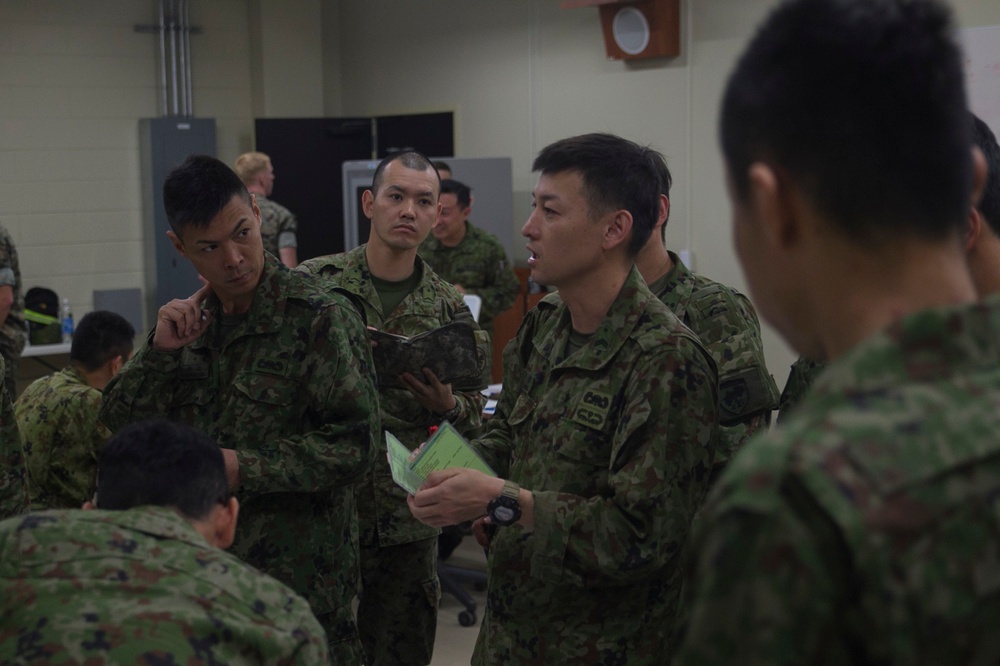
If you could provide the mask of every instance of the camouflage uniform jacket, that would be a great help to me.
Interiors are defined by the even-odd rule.
[[[316,615],[337,611],[344,619],[343,631],[354,634],[350,602],[356,590],[357,527],[352,484],[371,468],[379,433],[378,404],[367,334],[360,317],[344,296],[332,293],[317,282],[265,255],[265,269],[245,321],[223,341],[219,303],[213,296],[205,304],[214,317],[203,336],[174,353],[154,350],[149,339],[106,388],[100,420],[115,432],[129,423],[157,416],[199,427],[225,447],[236,450],[242,480],[237,491],[242,507],[233,553],[287,584],[308,599]],[[341,634],[328,628],[333,643]]]
[[[357,305],[362,308],[367,325],[392,333],[410,336],[456,321],[467,321],[475,326],[460,294],[431,270],[420,258],[416,257],[416,270],[422,274],[419,284],[387,317],[383,313],[380,299],[371,279],[365,252],[367,245],[363,245],[349,252],[305,261],[299,268],[351,293]],[[414,519],[406,502],[406,491],[395,484],[385,455],[384,443],[373,468],[355,490],[362,532],[369,544],[396,545],[433,537],[439,531]],[[441,417],[419,405],[408,390],[382,388],[380,392],[382,426],[412,450],[427,439],[429,426],[440,425]],[[486,399],[478,392],[459,392],[454,395],[462,412],[452,423],[464,432],[481,426],[481,412]],[[488,344],[482,332],[477,334],[480,347]]]
[[[27,330],[24,318],[24,301],[22,283],[17,250],[9,231],[0,225],[0,286],[7,285],[12,287],[14,300],[7,318],[0,330],[0,354],[7,358],[19,359],[25,345],[27,336]]]
[[[83,502],[92,498],[96,485],[97,458],[100,447],[110,433],[97,421],[102,402],[102,391],[89,386],[83,374],[73,366],[68,366],[60,371],[34,381],[16,401],[14,408],[23,444],[29,478],[29,488],[32,508],[36,510],[48,508],[80,508]]]
[[[306,666],[328,663],[325,635],[304,600],[287,587],[207,543],[202,535],[171,508],[144,507],[125,511],[54,510],[36,513],[0,522],[0,663],[89,664],[299,664]]]
[[[766,369],[759,322],[755,311],[748,298],[736,290],[690,271],[675,253],[669,252],[675,267],[648,287],[662,301],[698,336],[717,364],[720,386],[720,429],[715,461],[716,465],[724,464],[751,435],[769,424],[771,411],[777,408],[778,390],[773,378]]]
[[[0,519],[16,516],[27,511],[29,506],[28,485],[23,450],[12,403],[4,382],[0,382]],[[4,358],[0,355],[0,376],[3,375]]]
[[[792,410],[801,400],[807,391],[826,367],[826,362],[816,361],[800,356],[792,365],[784,388],[781,394],[779,404],[779,411],[777,422],[782,423],[787,419]]]
[[[690,575],[693,618],[676,664],[1000,664],[1000,532],[997,521],[1000,477],[1000,300],[987,304],[929,310],[904,317],[830,365],[783,426],[750,442],[729,466],[705,504],[692,544],[697,557]]]
[[[557,294],[546,296],[527,316],[504,354],[504,388],[495,414],[476,446],[496,471],[534,493],[534,531],[528,534],[518,525],[497,529],[488,555],[489,585],[487,606],[473,661],[477,664],[665,664],[682,585],[679,557],[692,519],[706,492],[716,439],[717,378],[713,360],[698,340],[648,289],[634,268],[601,325],[585,345],[566,357],[571,328],[570,313]]]
[[[262,195],[256,194],[255,199],[261,212],[261,226],[260,231],[263,244],[265,250],[275,256],[279,257],[279,238],[282,233],[289,232],[293,234],[297,231],[297,220],[291,211],[277,203],[268,199]]]
[[[462,241],[455,247],[445,247],[431,234],[420,247],[419,254],[443,279],[452,284],[460,284],[467,293],[481,296],[482,304],[479,319],[480,326],[492,336],[493,332],[493,318],[513,306],[520,288],[520,283],[506,255],[504,248],[493,235],[466,222],[466,233]]]

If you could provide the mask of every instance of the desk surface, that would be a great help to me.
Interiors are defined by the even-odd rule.
[[[49,355],[66,354],[70,353],[71,347],[71,343],[59,343],[61,344],[41,345],[26,345],[21,355],[23,357],[45,356]]]

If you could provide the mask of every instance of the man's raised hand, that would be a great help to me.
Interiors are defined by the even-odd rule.
[[[188,299],[174,299],[159,309],[153,341],[153,348],[159,351],[174,351],[199,338],[211,322],[211,313],[200,306],[212,292],[211,284],[206,283]]]

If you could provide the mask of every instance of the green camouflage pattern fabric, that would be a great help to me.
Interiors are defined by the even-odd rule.
[[[361,561],[362,581],[377,582],[364,588],[357,610],[359,631],[365,650],[366,664],[377,666],[423,666],[431,663],[437,626],[437,613],[440,600],[440,586],[437,577],[437,537],[404,544],[381,547],[363,547]]]
[[[261,212],[261,221],[260,234],[265,251],[277,257],[279,256],[279,239],[282,233],[289,232],[294,234],[297,230],[297,221],[293,213],[283,206],[257,193],[255,199]]]
[[[329,663],[325,636],[305,600],[284,585],[209,544],[187,521],[170,508],[143,507],[125,511],[56,510],[34,513],[0,522],[0,663],[63,665],[90,664],[279,664],[310,666]]]
[[[417,521],[409,511],[405,491],[394,483],[383,445],[372,469],[356,487],[362,550],[362,591],[358,614],[359,629],[365,639],[365,652],[370,664],[429,664],[436,624],[437,602],[427,605],[427,590],[439,597],[436,573],[433,569],[423,578],[413,579],[413,573],[387,564],[402,544],[419,543],[410,552],[405,565],[425,572],[418,564],[434,557],[438,529]],[[366,259],[366,243],[346,253],[307,260],[298,268],[350,293],[357,307],[362,308],[367,325],[389,333],[410,336],[457,321],[467,322],[475,329],[479,346],[487,356],[488,336],[478,328],[460,294],[416,256],[415,269],[421,276],[418,284],[391,313],[384,314]],[[430,427],[439,425],[442,417],[421,406],[407,389],[380,387],[381,424],[411,450],[427,439]],[[477,390],[454,393],[461,413],[451,422],[464,433],[481,426],[485,398]],[[381,604],[392,597],[396,600],[387,607]],[[423,556],[413,553],[422,549]]]
[[[98,421],[102,400],[102,392],[88,385],[83,374],[72,365],[33,382],[17,400],[14,409],[23,445],[29,481],[30,507],[34,510],[54,508],[80,508],[83,503],[92,498],[96,487],[96,475],[99,449],[110,434]]]
[[[771,412],[778,407],[778,389],[766,367],[759,323],[755,310],[748,298],[737,290],[690,271],[676,253],[669,252],[675,268],[649,286],[651,291],[695,333],[712,356],[717,366],[720,386],[720,427],[715,459],[715,467],[721,467],[739,450],[749,437],[769,425]]]
[[[792,410],[801,400],[809,388],[815,381],[826,367],[826,362],[812,360],[805,357],[799,357],[792,365],[785,385],[780,397],[777,422],[782,423],[788,417]]]
[[[29,494],[28,481],[22,445],[10,396],[5,383],[0,383],[0,519],[16,516],[27,511],[29,507]],[[0,372],[3,368],[6,360],[0,355]]]
[[[693,542],[696,557],[690,571],[691,622],[676,664],[1000,664],[1000,528],[997,519],[1000,475],[1000,300],[987,304],[936,309],[908,315],[830,364],[783,426],[750,442],[727,468],[702,511]]]
[[[566,356],[571,330],[570,312],[556,293],[545,297],[527,316],[504,353],[504,389],[485,435],[473,443],[498,474],[533,492],[534,532],[527,533],[518,525],[496,529],[488,556],[489,596],[474,656],[474,664],[667,664],[681,589],[680,554],[688,537],[689,527],[708,486],[717,434],[718,385],[714,362],[695,335],[651,293],[634,268],[604,320],[584,346]]]
[[[417,257],[415,269],[422,275],[417,286],[387,317],[382,311],[381,303],[371,279],[365,244],[346,253],[311,259],[302,263],[297,270],[317,276],[331,286],[350,292],[357,307],[363,308],[363,316],[367,325],[389,333],[410,336],[456,321],[466,322],[476,328],[478,344],[485,349],[486,337],[475,323],[460,294]],[[371,470],[357,490],[358,508],[365,544],[393,545],[425,539],[436,535],[439,531],[414,519],[406,502],[406,491],[394,483],[385,453],[384,437],[379,433],[380,451]],[[422,407],[407,389],[381,388],[379,392],[383,428],[391,432],[408,448],[414,449],[427,439],[430,427],[441,424],[441,416]],[[474,390],[454,393],[461,412],[451,423],[465,433],[481,426],[485,397]]]
[[[307,598],[327,632],[334,661],[357,660],[356,629],[350,605],[357,586],[358,534],[352,484],[369,472],[381,434],[374,377],[366,331],[360,317],[343,295],[334,293],[306,275],[288,269],[266,254],[263,274],[247,317],[224,341],[220,307],[214,296],[204,304],[214,316],[205,334],[176,353],[158,352],[147,342],[106,388],[100,419],[114,432],[129,423],[158,416],[197,427],[237,453],[242,477],[237,493],[242,505],[233,553],[283,582]]]
[[[465,237],[457,246],[450,248],[443,245],[432,235],[428,235],[418,253],[433,269],[438,275],[451,284],[460,284],[467,293],[481,296],[482,303],[478,321],[482,329],[493,336],[493,321],[495,317],[510,308],[516,300],[520,287],[520,283],[502,245],[493,235],[476,227],[467,221]]]
[[[17,393],[17,381],[19,360],[27,339],[27,330],[24,318],[24,305],[23,286],[19,264],[18,254],[11,235],[7,229],[0,224],[0,286],[7,285],[12,287],[14,300],[7,318],[0,329],[0,353],[6,362],[4,378],[11,401],[15,398]]]

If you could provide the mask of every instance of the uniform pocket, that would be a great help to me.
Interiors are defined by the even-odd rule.
[[[287,406],[294,403],[299,391],[299,384],[296,380],[272,375],[257,373],[240,373],[234,380],[234,388],[253,401],[278,406]]]

